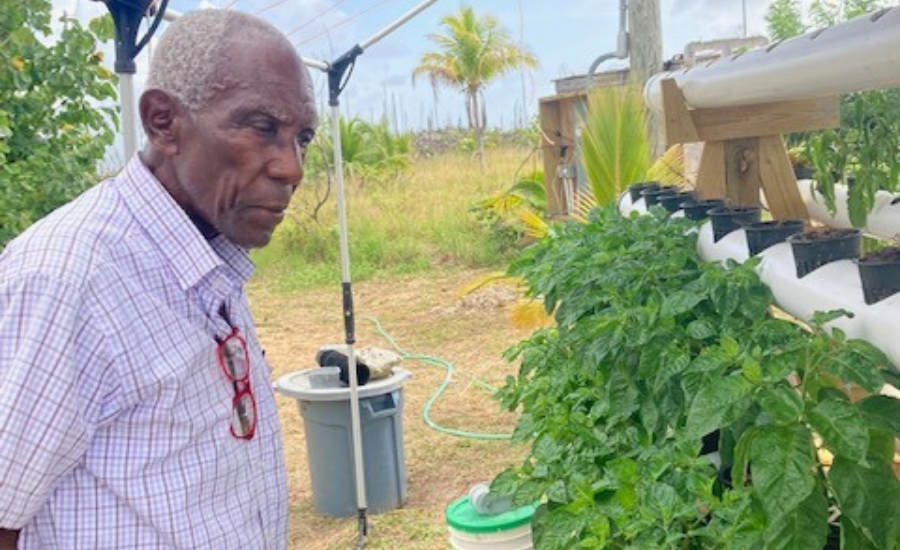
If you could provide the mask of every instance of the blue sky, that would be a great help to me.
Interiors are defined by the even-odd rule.
[[[514,74],[490,84],[486,94],[490,126],[508,126],[535,115],[539,98],[553,94],[553,79],[584,73],[596,57],[615,49],[619,18],[619,0],[469,0],[477,13],[490,13],[498,17],[513,38],[528,47],[540,60],[540,69],[526,74]],[[341,99],[344,114],[378,120],[387,108],[401,128],[421,128],[436,120],[442,125],[464,123],[462,95],[456,90],[441,89],[436,96],[425,78],[412,84],[411,73],[423,53],[433,47],[426,35],[440,31],[440,18],[459,10],[460,0],[440,0],[401,28],[372,46],[362,55]],[[404,13],[418,5],[420,0],[204,0],[206,4],[258,14],[288,34],[303,56],[330,61],[400,17]],[[742,0],[661,0],[661,10],[665,59],[683,50],[687,42],[742,36],[745,32]],[[765,34],[764,13],[770,0],[746,0],[746,35]],[[54,0],[55,7],[84,19],[106,11],[102,3],[88,0]],[[198,9],[198,0],[170,0],[170,8],[182,12]],[[325,81],[317,74],[318,89],[324,105]],[[146,60],[138,59],[139,72],[146,67]],[[142,79],[140,73],[135,83],[140,90]],[[616,65],[607,63],[601,69]]]

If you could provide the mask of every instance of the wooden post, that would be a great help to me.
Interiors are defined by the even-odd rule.
[[[782,136],[764,136],[759,139],[760,160],[759,167],[761,184],[768,202],[769,209],[774,219],[805,219],[809,217],[802,200]]]
[[[541,139],[543,154],[543,161],[546,195],[547,193],[547,214],[552,219],[564,212],[564,200],[562,192],[555,179],[558,159],[558,147],[557,142],[559,138],[554,134],[560,131],[561,126],[559,101],[544,101],[539,104],[539,123],[544,134]]]
[[[761,185],[759,177],[759,138],[742,138],[725,141],[724,149],[726,204],[730,206],[757,206],[761,203],[759,198]]]
[[[629,53],[631,76],[642,85],[646,82],[649,77],[660,72],[663,66],[662,29],[660,11],[660,0],[628,0]],[[648,109],[647,115],[648,135],[650,139],[651,154],[655,157],[662,155],[665,149],[661,123],[659,115]]]
[[[571,164],[575,150],[575,138],[574,131],[576,114],[574,104],[584,96],[576,94],[569,96],[559,96],[541,99],[539,106],[539,122],[542,133],[543,162],[548,216],[552,219],[560,219],[566,217],[566,192],[563,181],[556,175],[561,164]],[[577,182],[573,177],[569,196],[576,197]]]
[[[697,175],[696,190],[702,199],[722,198],[726,196],[726,177],[725,150],[723,141],[711,141],[704,143]]]

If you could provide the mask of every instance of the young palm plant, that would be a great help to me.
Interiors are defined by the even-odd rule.
[[[646,112],[641,94],[635,82],[624,86],[598,88],[589,94],[586,114],[583,119],[580,144],[582,162],[589,181],[594,203],[600,205],[613,203],[629,184],[646,179],[650,165],[650,149],[646,123]]]

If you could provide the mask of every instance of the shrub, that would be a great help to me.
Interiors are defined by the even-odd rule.
[[[35,221],[80,193],[95,182],[98,163],[113,140],[113,127],[116,123],[116,109],[108,104],[116,98],[115,76],[101,65],[102,56],[97,50],[97,39],[111,34],[108,20],[97,20],[85,29],[73,18],[62,18],[62,29],[55,43],[51,38],[51,3],[46,0],[30,0],[26,2],[0,2],[0,67],[0,158],[0,246],[4,244]]]

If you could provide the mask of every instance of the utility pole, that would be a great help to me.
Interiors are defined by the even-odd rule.
[[[742,4],[743,26],[742,25],[743,37],[746,38],[747,36],[747,11],[746,0],[742,0]]]
[[[631,76],[638,82],[643,85],[649,77],[662,71],[663,67],[662,36],[662,30],[660,10],[660,0],[628,0],[629,43]],[[664,152],[665,145],[663,140],[659,116],[648,109],[648,134],[650,138],[650,149],[655,158]]]

